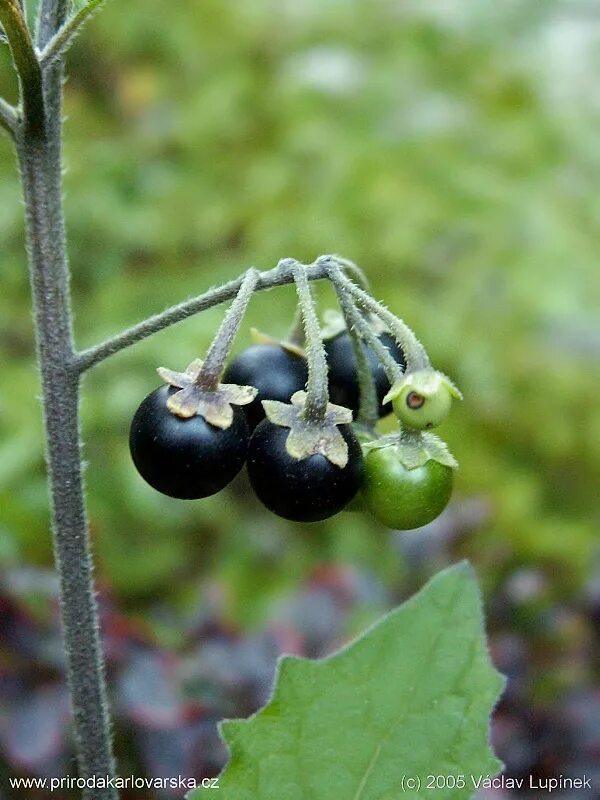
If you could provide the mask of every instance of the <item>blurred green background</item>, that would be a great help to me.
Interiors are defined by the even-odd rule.
[[[600,31],[592,9],[572,4],[509,3],[498,9],[472,3],[273,2],[180,2],[175,6],[132,0],[126,7],[110,2],[72,52],[66,91],[66,195],[78,343],[87,346],[142,317],[254,265],[267,268],[288,254],[307,261],[324,252],[339,252],[363,265],[378,295],[416,329],[437,365],[458,381],[467,399],[442,429],[461,463],[456,495],[486,494],[494,504],[489,523],[470,544],[471,556],[493,569],[509,547],[521,561],[560,567],[561,580],[579,579],[596,549],[591,513],[600,480],[598,390],[598,232],[600,159],[597,141],[600,100],[593,78]],[[138,402],[156,383],[153,368],[164,363],[178,369],[203,352],[221,317],[218,309],[155,337],[99,368],[86,382],[84,410],[88,492],[99,575],[126,598],[178,591],[201,571],[233,570],[232,599],[248,608],[245,583],[262,548],[283,537],[291,538],[268,581],[295,580],[324,547],[378,564],[388,535],[363,519],[339,518],[304,535],[247,503],[180,503],[155,495],[134,473],[126,448],[127,426]],[[19,185],[9,141],[0,141],[1,319],[0,493],[3,557],[47,562],[50,550]],[[275,335],[284,334],[293,312],[293,296],[284,290],[255,300],[248,319]],[[0,87],[14,96],[14,81],[4,47]]]
[[[450,521],[475,502],[479,511],[455,553],[473,559],[488,597],[513,572],[533,567],[544,575],[554,597],[573,598],[587,585],[598,558],[598,490],[600,483],[599,330],[600,16],[594,3],[523,0],[507,2],[380,2],[376,0],[131,1],[110,3],[93,20],[70,55],[66,93],[66,199],[78,344],[85,347],[174,302],[236,275],[249,265],[268,268],[286,255],[309,261],[321,253],[339,252],[363,266],[376,294],[412,326],[429,350],[433,363],[456,380],[466,396],[440,431],[461,463]],[[188,504],[167,499],[143,484],[131,465],[127,446],[128,424],[139,401],[156,385],[155,366],[181,367],[202,355],[223,314],[220,308],[170,329],[106,362],[86,378],[83,410],[89,508],[98,580],[111,590],[121,608],[141,616],[158,601],[184,613],[199,584],[219,580],[232,621],[260,629],[278,596],[304,581],[317,565],[334,561],[366,569],[384,585],[399,586],[411,566],[398,547],[398,535],[359,515],[347,513],[307,529],[270,516],[248,495],[242,480],[223,497]],[[0,138],[0,560],[5,564],[51,564],[37,381],[34,363],[20,193],[12,150],[6,136]],[[274,335],[284,335],[294,311],[293,295],[286,289],[255,297],[247,321]],[[0,92],[14,99],[16,86],[5,47],[0,52]],[[238,350],[249,342],[246,328],[235,343]],[[334,303],[330,293],[322,291],[323,308]]]

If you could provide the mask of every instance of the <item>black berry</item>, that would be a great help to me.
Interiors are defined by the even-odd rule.
[[[244,408],[251,430],[265,417],[261,400],[276,400],[287,403],[295,392],[304,389],[308,378],[307,362],[305,358],[276,343],[254,344],[240,353],[228,366],[222,379],[222,383],[235,383],[241,385],[250,385],[258,388],[258,394],[254,401]]]
[[[167,386],[162,386],[151,393],[142,401],[133,418],[129,439],[131,455],[137,470],[147,483],[163,494],[180,499],[199,499],[215,494],[225,487],[241,469],[245,461],[248,447],[249,431],[243,409],[234,406],[234,417],[230,428],[221,429],[211,425],[199,414],[186,420],[176,416],[166,406],[169,394],[177,391]]]
[[[358,492],[362,479],[363,463],[361,447],[350,426],[342,425],[338,427],[349,447],[349,458],[346,467],[336,466],[320,453],[298,460],[289,455],[286,449],[286,440],[290,430],[265,420],[258,425],[251,438],[248,454],[248,474],[254,490],[263,504],[274,513],[289,520],[305,522],[314,522],[330,517],[342,510]]]
[[[359,409],[360,395],[356,363],[351,338],[347,332],[343,332],[324,342],[325,346],[329,369],[329,388],[331,402],[351,409],[356,416]],[[366,351],[374,381],[379,404],[379,417],[384,416],[391,412],[391,403],[383,405],[382,400],[389,390],[390,385],[383,367],[373,350],[367,346]],[[380,341],[390,352],[395,361],[404,369],[405,361],[403,352],[393,337],[389,334],[384,332],[379,337]]]

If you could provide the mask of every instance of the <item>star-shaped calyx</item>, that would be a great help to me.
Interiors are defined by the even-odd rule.
[[[397,447],[399,460],[408,470],[415,469],[427,463],[427,461],[432,460],[454,469],[458,468],[458,463],[445,442],[434,433],[408,429],[402,429],[400,433],[387,434],[367,443],[363,443],[363,450],[365,454],[373,449],[392,447]]]
[[[233,421],[234,405],[246,405],[253,401],[258,391],[255,387],[219,383],[213,388],[207,388],[198,380],[204,361],[196,359],[181,373],[163,367],[156,369],[159,375],[167,384],[181,390],[169,396],[167,407],[175,415],[185,419],[200,415],[210,424],[221,429],[228,429]]]
[[[270,400],[266,400],[262,403],[268,420],[274,424],[291,429],[286,441],[286,450],[294,459],[301,460],[316,454],[321,454],[338,467],[343,468],[348,464],[348,446],[337,426],[352,423],[352,411],[344,407],[328,403],[323,420],[318,421],[305,418],[304,413],[307,396],[305,391],[298,391],[291,398],[291,404]]]

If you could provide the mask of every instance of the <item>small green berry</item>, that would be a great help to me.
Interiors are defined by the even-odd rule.
[[[420,430],[430,429],[439,425],[447,416],[450,410],[453,397],[461,397],[460,393],[447,377],[440,373],[432,370],[423,370],[404,375],[402,379],[392,387],[385,400],[391,400],[395,414],[401,422],[407,427]]]
[[[422,465],[409,470],[402,461],[401,452],[395,444],[390,446],[372,449],[366,455],[362,496],[370,513],[388,528],[410,530],[425,525],[437,517],[447,505],[452,491],[454,469],[431,459]]]

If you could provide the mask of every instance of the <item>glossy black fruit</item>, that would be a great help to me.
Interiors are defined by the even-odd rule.
[[[201,416],[197,415],[189,419],[183,419],[170,412],[166,406],[168,396],[176,390],[163,385],[151,393],[142,401],[133,418],[129,439],[131,455],[138,472],[153,488],[166,495],[182,499],[199,499],[215,494],[225,487],[241,469],[246,459],[249,437],[248,425],[242,408],[234,406],[234,419],[230,427],[224,430],[211,425]]]
[[[304,389],[308,378],[308,370],[305,358],[290,351],[276,343],[255,344],[240,353],[228,366],[222,379],[222,383],[235,383],[241,385],[250,385],[258,388],[258,394],[252,403],[244,407],[249,424],[252,430],[265,416],[261,401],[266,399],[288,402],[295,392]]]
[[[362,480],[363,462],[361,447],[350,426],[342,425],[338,427],[349,447],[348,464],[342,468],[333,464],[324,455],[316,454],[300,460],[295,459],[286,451],[286,440],[290,430],[265,420],[258,425],[251,438],[248,453],[248,473],[252,487],[263,504],[274,513],[289,520],[305,522],[314,522],[330,517],[342,510],[358,492]]]
[[[351,409],[356,416],[359,409],[360,395],[356,364],[351,338],[347,332],[343,332],[324,342],[329,366],[329,388],[331,402]],[[385,372],[374,351],[367,346],[366,351],[374,380],[379,404],[379,417],[384,416],[391,412],[391,403],[383,405],[382,400],[390,389],[390,385]],[[405,360],[403,352],[393,337],[385,332],[378,337],[383,345],[387,347],[395,361],[404,368]]]

